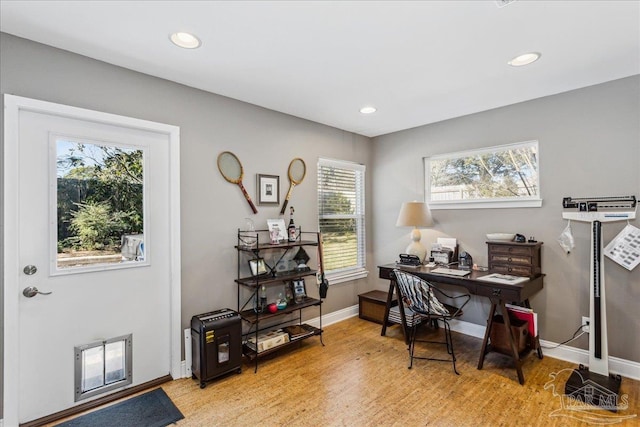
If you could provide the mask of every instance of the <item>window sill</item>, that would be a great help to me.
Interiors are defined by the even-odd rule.
[[[479,200],[439,201],[429,201],[428,203],[430,210],[455,209],[480,209],[503,208],[521,208],[542,207],[542,199],[529,199],[527,200]]]
[[[326,275],[327,280],[328,280],[330,285],[332,285],[345,282],[359,279],[367,277],[369,272],[363,269],[354,270],[348,271],[338,272]]]

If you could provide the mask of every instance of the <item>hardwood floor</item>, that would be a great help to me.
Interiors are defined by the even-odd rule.
[[[408,355],[400,329],[396,326],[389,328],[386,337],[380,337],[380,325],[356,318],[352,318],[325,328],[323,348],[316,337],[303,342],[300,347],[278,357],[262,361],[256,375],[252,366],[244,365],[242,374],[233,374],[209,383],[205,389],[200,389],[196,380],[182,379],[165,383],[162,387],[185,416],[177,426],[239,426],[243,425],[290,426],[584,426],[602,424],[602,420],[614,421],[613,417],[636,416],[622,421],[619,426],[640,426],[640,382],[623,378],[621,394],[628,397],[628,409],[615,413],[591,408],[581,412],[563,409],[561,398],[566,378],[575,365],[547,357],[540,361],[533,353],[524,360],[525,385],[519,385],[516,373],[507,357],[493,353],[488,355],[482,370],[476,369],[481,343],[480,339],[454,333],[454,340],[460,376],[454,375],[450,362],[415,361],[413,369],[407,369]],[[544,388],[556,372],[555,391]],[[444,346],[432,346],[432,355],[444,351]],[[423,333],[432,335],[442,333],[428,329]]]

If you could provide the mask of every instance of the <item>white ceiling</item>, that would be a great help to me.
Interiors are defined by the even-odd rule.
[[[629,76],[640,73],[640,1],[517,1],[499,9],[495,1],[194,1],[0,1],[0,27],[1,31],[176,82],[363,135],[375,136]],[[178,31],[192,32],[202,40],[201,48],[193,50],[180,49],[169,42],[169,34]],[[543,53],[541,59],[528,67],[515,68],[507,65],[508,59],[531,50]],[[361,115],[358,108],[371,104],[379,110],[372,115]]]

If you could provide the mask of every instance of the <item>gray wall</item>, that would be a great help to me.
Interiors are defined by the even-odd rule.
[[[216,157],[221,151],[230,150],[237,154],[243,163],[245,173],[244,184],[256,203],[256,173],[280,175],[281,198],[288,189],[287,166],[293,157],[302,157],[307,165],[307,174],[303,183],[296,187],[289,205],[295,207],[295,222],[305,230],[317,231],[317,159],[321,157],[353,161],[367,165],[367,200],[371,200],[370,138],[357,135],[118,67],[2,33],[0,37],[0,92],[181,126],[182,323],[185,328],[193,315],[224,307],[236,308],[237,293],[234,281],[236,274],[236,230],[245,226],[245,217],[252,217],[257,228],[266,228],[266,219],[279,217],[279,207],[258,206],[259,214],[253,215],[238,187],[224,181],[217,170]],[[323,306],[325,314],[357,304],[357,295],[370,287],[365,279],[333,285]],[[317,310],[309,309],[304,312],[304,318],[317,317]],[[307,280],[308,291],[317,293],[315,281]],[[375,272],[373,257],[369,252],[369,269]],[[373,234],[369,225],[368,234]]]
[[[373,288],[386,289],[387,284],[377,279],[376,265],[392,261],[407,245],[410,231],[394,227],[401,201],[423,199],[422,156],[533,139],[540,140],[543,207],[538,209],[435,211],[436,227],[423,231],[423,240],[428,246],[439,235],[455,236],[478,264],[486,264],[485,233],[495,231],[517,231],[544,241],[543,268],[546,275],[545,288],[531,302],[539,313],[542,339],[559,342],[567,338],[579,324],[581,315],[588,314],[588,225],[573,224],[578,247],[567,257],[554,240],[566,225],[561,218],[560,200],[564,196],[606,195],[614,193],[640,195],[640,138],[639,109],[640,77],[635,77],[388,135],[371,139],[127,70],[5,34],[0,34],[0,92],[177,125],[181,128],[182,317],[185,328],[191,316],[211,309],[236,306],[235,269],[235,229],[244,226],[244,217],[253,217],[258,227],[279,214],[279,208],[258,206],[260,214],[253,216],[238,189],[220,178],[214,159],[221,150],[232,150],[244,162],[247,190],[255,198],[255,173],[280,175],[282,191],[287,191],[286,169],[291,158],[301,156],[308,164],[308,174],[303,184],[296,188],[291,205],[296,207],[296,222],[307,230],[317,229],[316,188],[316,161],[318,156],[355,161],[367,165],[368,279],[331,286],[323,311],[327,313],[357,304],[357,294]],[[607,261],[607,280],[611,355],[640,362],[640,343],[630,338],[640,336],[640,319],[636,314],[640,293],[640,268],[630,273]],[[475,298],[464,319],[483,325],[489,305]],[[611,240],[624,224],[605,225],[605,241]],[[584,337],[573,345],[586,348]]]
[[[450,210],[434,210],[435,227],[423,231],[423,243],[428,247],[439,236],[458,237],[461,250],[469,251],[478,265],[487,265],[486,232],[518,232],[544,242],[542,252],[543,271],[546,275],[543,289],[530,301],[539,314],[539,327],[542,339],[557,342],[567,340],[580,325],[582,315],[589,315],[589,288],[590,226],[586,223],[571,223],[577,247],[567,256],[555,240],[567,224],[562,218],[562,197],[567,196],[578,197],[616,195],[640,195],[640,75],[628,78],[374,138],[373,189],[375,195],[386,195],[372,200],[375,262],[383,263],[393,259],[409,240],[409,230],[394,227],[400,205],[403,201],[424,200],[422,157],[527,140],[539,140],[541,189],[543,200],[542,208]],[[606,259],[605,264],[610,355],[640,363],[640,318],[638,311],[640,300],[640,267],[631,272]],[[490,308],[486,301],[476,298],[463,319],[483,325]],[[608,242],[622,230],[626,222],[604,224],[604,242]],[[569,345],[585,349],[589,347],[586,335]],[[640,219],[630,222],[640,228]],[[382,288],[385,284],[380,280],[377,286]]]

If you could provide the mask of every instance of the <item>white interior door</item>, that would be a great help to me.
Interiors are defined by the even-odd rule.
[[[5,95],[5,273],[4,420],[7,426],[36,419],[103,395],[99,388],[96,396],[77,402],[75,347],[131,334],[132,386],[170,374],[175,378],[180,375],[180,301],[178,128],[165,125]],[[109,262],[88,252],[81,259],[94,263],[88,265],[76,260],[77,266],[70,267],[61,261],[59,252],[59,181],[61,152],[70,146],[141,154],[143,202],[140,239],[144,252],[132,259],[112,255]],[[49,293],[26,297],[23,292],[30,287]],[[130,386],[116,381],[115,390]],[[103,159],[87,154],[99,163]]]

